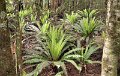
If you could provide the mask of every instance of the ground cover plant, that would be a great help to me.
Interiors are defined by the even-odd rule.
[[[29,56],[30,55],[26,56],[28,55],[24,56],[27,58],[24,63],[27,64],[31,64],[29,65],[33,64],[31,65],[37,64],[36,67],[36,69],[32,72],[28,74],[28,76],[33,75],[37,76],[42,70],[43,69],[48,66],[52,64],[53,66],[57,66],[58,69],[62,68],[62,71],[64,72],[59,71],[56,75],[58,75],[62,73],[63,73],[67,76],[68,75],[67,72],[65,64],[65,62],[67,62],[72,63],[80,72],[82,69],[82,67],[88,63],[93,63],[94,61],[89,60],[89,59],[91,55],[92,54],[97,50],[100,48],[98,47],[97,46],[90,43],[88,45],[84,45],[87,47],[80,46],[82,47],[78,48],[75,49],[75,45],[74,44],[74,49],[72,50],[69,49],[71,46],[70,42],[69,44],[70,37],[73,37],[69,35],[71,34],[65,34],[64,29],[63,31],[63,26],[62,26],[58,28],[50,25],[50,21],[49,23],[46,19],[46,22],[44,22],[42,26],[39,26],[40,30],[37,36],[36,36],[38,39],[41,45],[41,47],[39,47],[40,53],[38,54],[33,55]],[[77,20],[77,18],[78,14],[76,14],[72,13],[72,16],[69,16],[67,13],[66,15],[68,19],[72,25],[73,26],[77,26],[72,24],[76,22],[74,22],[73,21]],[[85,26],[89,27],[90,26],[94,26],[94,22],[94,18],[92,18],[93,20],[91,23],[93,22],[93,25],[88,25],[88,24]],[[81,28],[76,28],[78,29],[74,29],[77,30],[81,30]],[[82,24],[90,23],[88,22],[90,21],[85,21],[87,22]],[[82,28],[84,29],[88,30],[86,28]],[[43,16],[43,20],[45,21],[44,18]],[[73,18],[74,16],[75,14],[75,18]],[[90,28],[88,29],[90,30],[92,29]],[[75,62],[79,62],[79,66],[78,63]],[[84,35],[80,35],[83,36],[84,38]],[[71,23],[71,20],[72,22],[73,23]],[[88,19],[87,17],[86,19]],[[42,18],[41,19],[42,21]],[[83,19],[84,21],[84,18]],[[94,30],[94,27],[93,28]],[[80,32],[81,34],[81,31]],[[43,66],[44,65],[46,66]]]
[[[41,49],[42,53],[42,54],[27,56],[26,56],[27,58],[24,63],[33,64],[37,64],[36,69],[32,72],[27,75],[28,76],[33,76],[31,75],[37,76],[42,70],[44,68],[51,64],[54,66],[57,66],[59,70],[60,66],[61,67],[65,75],[68,76],[66,69],[65,62],[71,62],[78,70],[80,69],[74,60],[75,59],[80,57],[80,55],[73,53],[80,50],[79,48],[75,48],[71,50],[67,51],[66,51],[69,47],[69,43],[67,42],[69,38],[69,36],[66,36],[66,35],[61,28],[57,28],[53,27],[50,26],[49,31],[48,29],[46,33],[41,33],[44,34],[44,38],[46,38],[41,40],[41,37],[40,39],[43,49]],[[47,25],[43,25],[44,28]]]

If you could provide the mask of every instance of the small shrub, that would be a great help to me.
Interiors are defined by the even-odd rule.
[[[24,64],[28,64],[32,65],[36,64],[36,69],[31,72],[32,73],[27,74],[27,76],[33,76],[31,75],[37,76],[38,76],[38,75],[42,70],[44,68],[50,65],[51,63],[53,66],[57,66],[59,68],[57,69],[62,68],[63,71],[66,76],[68,76],[66,69],[65,62],[69,62],[73,64],[79,71],[80,69],[80,67],[76,64],[77,63],[73,60],[80,57],[80,55],[76,53],[77,54],[73,53],[80,50],[81,49],[77,48],[67,51],[65,50],[68,49],[70,45],[67,45],[70,43],[66,42],[69,40],[69,36],[66,35],[61,28],[50,27],[48,31],[46,32],[48,33],[44,33],[44,39],[43,37],[41,38],[40,39],[41,44],[42,48],[40,49],[42,52],[42,54],[35,55],[31,55],[30,57],[30,55],[26,56],[26,61],[25,59]]]
[[[72,12],[71,15],[67,14],[66,15],[67,18],[70,23],[73,24],[76,22],[78,15],[78,13],[76,13]]]

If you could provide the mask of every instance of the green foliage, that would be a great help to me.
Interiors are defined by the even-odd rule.
[[[82,16],[80,17],[88,18],[89,18],[89,19],[94,17],[98,12],[98,10],[93,10],[87,9],[89,10],[85,9],[82,11],[78,11],[78,13]]]
[[[74,28],[76,32],[80,34],[82,37],[86,38],[90,36],[98,27],[100,25],[100,21],[95,18],[96,13],[97,15],[97,10],[89,10],[91,9],[87,10],[86,9],[82,11],[80,11],[78,12],[81,17],[82,18],[75,23],[74,24],[72,27]]]
[[[79,23],[74,26],[73,26],[77,32],[81,34],[81,36],[86,38],[87,37],[92,34],[99,25],[99,23],[95,18],[91,18],[90,21],[88,18],[84,18],[82,19],[81,19]]]
[[[71,24],[74,24],[76,22],[78,15],[78,13],[75,13],[72,11],[71,15],[67,14],[66,15],[67,18]]]
[[[23,32],[24,30],[21,29],[23,28],[25,24],[25,20],[24,19],[26,16],[31,14],[32,12],[32,8],[28,8],[30,9],[20,11],[19,14],[19,18],[20,28]]]
[[[40,31],[37,36],[38,39],[42,37],[41,36],[47,35],[46,34],[48,31],[50,26],[50,22],[49,21],[45,21],[47,22],[43,23],[42,27],[41,25],[38,24],[40,23],[37,23],[40,30]]]
[[[49,9],[48,11],[44,11],[42,14],[42,16],[40,16],[40,19],[43,25],[48,19],[50,14],[50,13]]]
[[[69,36],[68,36],[63,32],[62,28],[60,28],[50,27],[50,28],[47,33],[44,33],[45,36],[44,39],[41,40],[41,37],[40,40],[43,47],[44,48],[40,50],[43,52],[43,53],[39,55],[35,55],[27,56],[27,61],[26,59],[24,63],[33,64],[37,64],[36,69],[32,72],[27,75],[28,76],[33,76],[31,75],[37,76],[38,76],[38,75],[42,70],[44,68],[50,65],[50,64],[54,65],[58,67],[59,68],[57,69],[62,68],[63,71],[66,76],[68,76],[67,73],[66,69],[65,62],[69,62],[73,64],[78,70],[80,70],[79,66],[75,63],[74,59],[78,58],[81,56],[78,54],[73,53],[76,52],[80,50],[79,48],[78,48],[68,51],[65,50],[69,48],[69,44],[68,46],[69,43],[67,41],[69,40]]]
[[[31,22],[36,22],[36,18],[32,13],[30,17]]]
[[[62,51],[62,50],[67,42],[68,41],[68,37],[66,36],[65,38],[65,35],[61,29],[55,29],[55,27],[50,27],[50,31],[47,33],[49,40],[47,41],[48,43],[48,47],[51,53],[51,55],[53,59],[54,60],[58,60],[58,58],[59,58]]]
[[[25,16],[30,15],[32,12],[32,8],[28,8],[30,9],[23,10],[19,12],[20,21],[22,21],[23,20]]]
[[[50,25],[50,24],[51,23],[46,21],[40,29],[43,34],[47,33],[48,29]]]
[[[90,60],[90,56],[101,47],[97,47],[97,46],[93,44],[91,44],[87,45],[85,48],[81,48],[81,51],[77,52],[79,53],[81,57],[80,56],[80,61],[85,64],[87,63],[91,63],[94,62]]]
[[[26,76],[28,74],[24,71],[22,71],[22,76]]]

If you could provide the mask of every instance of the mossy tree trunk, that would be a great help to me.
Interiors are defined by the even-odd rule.
[[[19,8],[20,10],[19,4],[19,0],[14,0],[14,7],[15,21],[15,25],[14,25],[16,28],[15,36],[16,34],[15,39],[16,46],[15,49],[16,47],[15,54],[16,54],[15,57],[16,68],[16,72],[17,76],[21,76],[22,72],[22,49],[21,51],[22,43],[22,34],[21,30],[23,29],[20,28],[19,17]]]
[[[0,76],[16,76],[15,71],[15,67],[14,62],[12,58],[12,55],[10,45],[10,35],[7,24],[6,11],[6,5],[5,0],[0,0]]]
[[[108,0],[107,7],[107,11],[106,26],[106,37],[104,46],[103,50],[102,65],[102,71],[101,76],[117,76],[117,70],[118,58],[118,54],[120,54],[119,49],[120,51],[120,0]]]

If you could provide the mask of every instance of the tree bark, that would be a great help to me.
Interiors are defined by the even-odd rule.
[[[55,12],[58,6],[58,0],[51,0],[51,10]]]
[[[19,0],[14,0],[14,7],[15,21],[15,25],[14,25],[16,28],[15,35],[16,35],[15,39],[15,43],[16,47],[14,48],[16,48],[15,52],[15,56],[16,70],[16,74],[17,76],[21,76],[22,72],[22,50],[21,52],[22,42],[21,44],[22,40],[22,34],[21,30],[23,29],[20,28],[19,17],[19,8],[20,10],[19,4]]]
[[[39,19],[42,14],[43,4],[43,0],[35,0],[36,11],[37,15],[37,19],[35,20],[40,21],[40,19]]]
[[[101,76],[117,76],[117,72],[118,58],[118,54],[120,54],[119,49],[120,51],[120,37],[119,39],[120,35],[120,27],[119,23],[120,25],[120,19],[119,21],[120,17],[120,8],[119,10],[120,4],[119,5],[120,1],[118,0],[108,0],[107,7],[107,11],[106,26],[106,37],[104,46],[103,50],[102,65],[102,69]]]
[[[10,35],[7,24],[6,11],[6,5],[5,0],[0,0],[0,76],[16,76],[15,71],[15,66],[13,58],[12,60],[12,55],[10,45]]]

